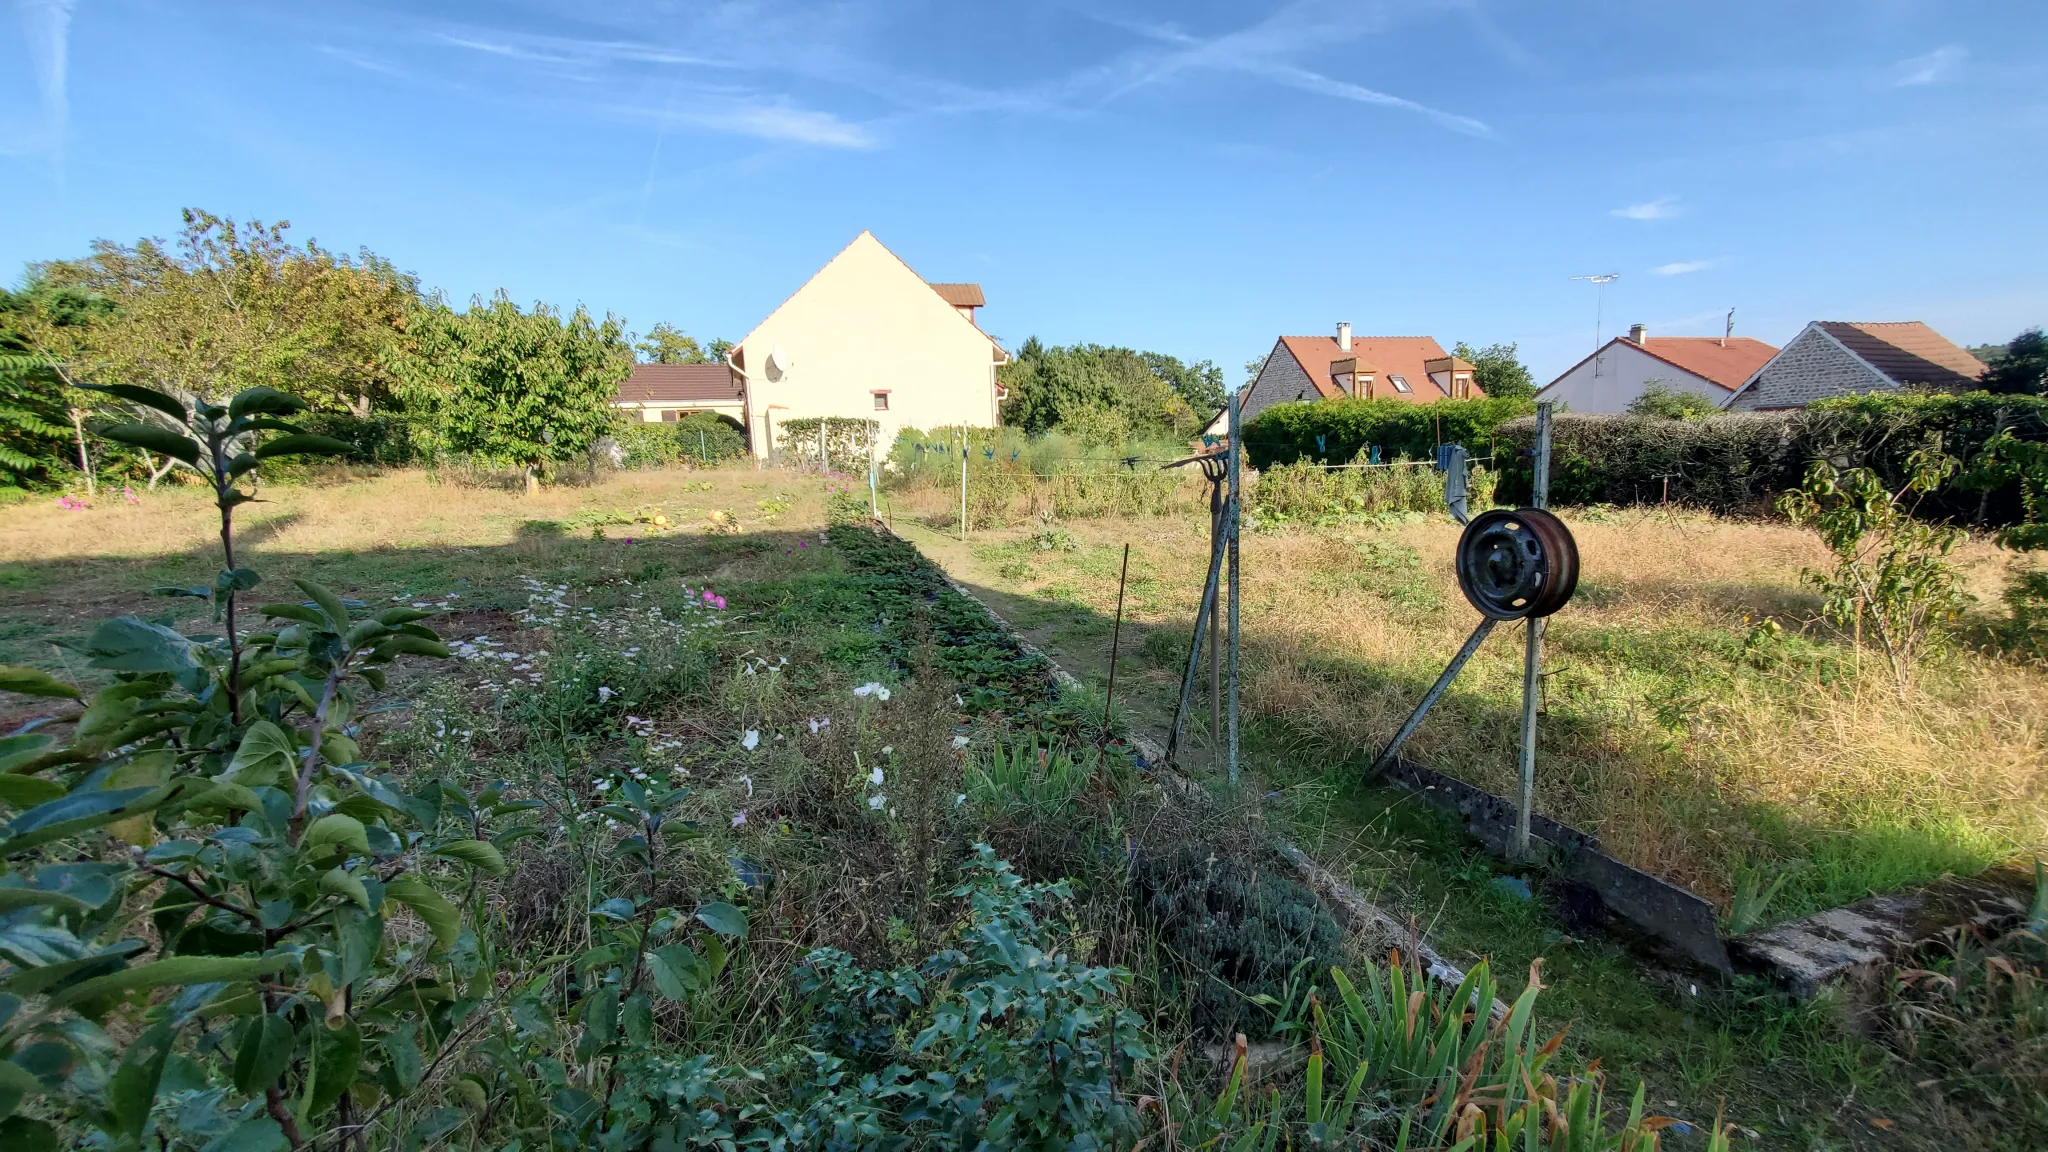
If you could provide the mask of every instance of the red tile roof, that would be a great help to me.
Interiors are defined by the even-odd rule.
[[[730,369],[722,363],[702,364],[665,364],[643,363],[635,364],[629,377],[620,386],[617,401],[623,403],[692,403],[733,402],[741,399],[742,389]]]
[[[950,304],[956,307],[982,307],[987,305],[981,285],[973,283],[930,283],[931,287]]]
[[[1920,321],[1908,322],[1818,322],[1818,326],[1886,376],[1901,385],[1921,384],[1960,390],[1974,389],[1986,365]]]
[[[1777,348],[1756,339],[1744,337],[1728,337],[1724,348],[1720,337],[1650,337],[1639,347],[1652,355],[1731,391],[1739,387],[1778,352]]]
[[[1428,404],[1447,396],[1425,370],[1425,363],[1448,355],[1432,337],[1399,337],[1353,336],[1351,351],[1342,351],[1333,336],[1281,336],[1281,341],[1325,398],[1339,398],[1342,394],[1329,379],[1331,362],[1355,356],[1362,367],[1369,366],[1377,372],[1374,395],[1401,399],[1411,403]],[[1392,387],[1390,376],[1401,375],[1411,389],[1405,394]],[[1481,398],[1485,393],[1474,383],[1472,395]]]

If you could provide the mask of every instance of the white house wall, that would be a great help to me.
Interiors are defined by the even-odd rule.
[[[756,455],[767,455],[771,428],[793,418],[830,417],[876,420],[880,425],[878,452],[885,452],[901,429],[958,425],[993,428],[998,422],[995,370],[997,350],[988,337],[871,235],[864,232],[742,341],[752,423],[749,437]],[[768,362],[778,348],[789,363],[787,372],[772,373]],[[872,394],[888,389],[890,409],[876,412]]]
[[[1731,390],[1649,354],[1626,339],[1609,342],[1596,356],[1589,358],[1543,389],[1538,398],[1556,401],[1569,411],[1584,414],[1624,413],[1651,383],[1661,383],[1670,390],[1698,394],[1719,406],[1729,395]]]

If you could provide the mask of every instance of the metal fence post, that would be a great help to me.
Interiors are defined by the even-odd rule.
[[[1541,683],[1542,642],[1546,619],[1532,616],[1527,620],[1520,755],[1520,794],[1515,827],[1515,854],[1519,859],[1529,856],[1530,822],[1534,799],[1537,707]],[[1546,401],[1537,405],[1537,427],[1533,466],[1532,508],[1548,510],[1552,404]]]
[[[1225,508],[1228,538],[1228,605],[1227,638],[1228,643],[1227,702],[1228,743],[1227,764],[1229,781],[1234,787],[1240,779],[1240,709],[1239,705],[1240,651],[1240,542],[1242,475],[1241,406],[1243,390],[1231,398],[1229,427],[1230,439],[1228,473],[1229,495]]]

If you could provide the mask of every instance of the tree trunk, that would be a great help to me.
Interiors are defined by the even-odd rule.
[[[82,410],[72,406],[68,411],[74,430],[77,446],[79,467],[85,478],[89,498],[96,496],[96,482],[82,426]]]
[[[539,490],[539,481],[535,466],[529,462],[524,469],[525,493],[530,497],[537,495]]]
[[[351,413],[356,419],[365,420],[370,416],[371,408],[371,400],[369,388],[366,384],[359,387],[358,393],[351,405]]]
[[[149,466],[150,470],[148,489],[154,492],[159,481],[176,467],[177,461],[175,457],[166,457],[161,468],[156,467],[152,458],[145,454],[145,459]]]

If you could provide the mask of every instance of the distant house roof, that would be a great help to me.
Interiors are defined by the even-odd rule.
[[[1428,362],[1450,359],[1435,339],[1425,336],[1353,336],[1350,351],[1342,350],[1336,338],[1329,336],[1281,336],[1280,341],[1305,372],[1323,399],[1335,399],[1345,395],[1330,379],[1330,365],[1337,360],[1356,358],[1362,372],[1368,368],[1376,371],[1379,384],[1375,394],[1426,405],[1448,395],[1429,375]],[[1409,387],[1405,393],[1391,386],[1393,376],[1400,376]],[[1483,391],[1474,383],[1473,396],[1483,396]]]
[[[1975,387],[1986,366],[1967,351],[1946,339],[1921,321],[1904,322],[1817,322],[1817,326],[1888,378],[1901,386],[1917,384],[1964,391]]]
[[[740,399],[742,390],[730,369],[723,363],[697,364],[640,363],[634,365],[630,376],[620,385],[617,403],[695,403],[732,402]]]
[[[931,287],[950,304],[956,307],[981,307],[986,306],[985,296],[980,285],[975,283],[930,283]]]
[[[1617,344],[1633,348],[1731,392],[1737,389],[1776,355],[1779,349],[1761,341],[1745,337],[1729,337],[1725,342],[1719,337],[1647,337],[1639,341],[1630,336],[1617,336],[1539,390],[1539,395],[1560,383],[1589,360]]]

